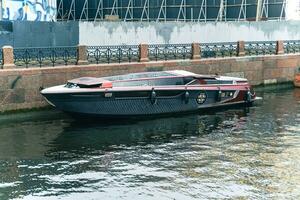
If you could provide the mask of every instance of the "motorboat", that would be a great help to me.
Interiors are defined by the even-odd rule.
[[[171,71],[162,71],[135,73],[97,78],[95,77],[83,77],[71,80],[65,84],[44,89],[40,91],[49,104],[65,112],[77,115],[85,115],[103,117],[120,117],[143,116],[149,116],[161,114],[196,112],[202,109],[210,109],[233,105],[249,106],[257,99],[256,95],[246,78],[240,78],[215,75],[201,75],[182,70],[173,70]]]

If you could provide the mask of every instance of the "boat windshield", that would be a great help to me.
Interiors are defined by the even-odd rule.
[[[113,76],[107,77],[102,78],[109,81],[118,81],[129,80],[145,78],[165,77],[175,76],[177,76],[176,75],[166,72],[163,71],[159,72],[153,72],[139,73],[135,73],[123,75]]]
[[[191,81],[195,79],[192,77],[172,77],[168,78],[163,78],[153,79],[129,80],[113,82],[113,87],[124,87],[141,86],[169,86],[174,85],[172,86],[179,85],[185,85],[191,82]]]

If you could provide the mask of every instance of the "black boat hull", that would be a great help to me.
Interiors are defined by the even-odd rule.
[[[173,113],[189,113],[207,109],[236,105],[248,105],[255,99],[249,96],[248,91],[222,91],[226,93],[224,96],[219,90],[202,91],[204,90],[190,90],[188,91],[173,91],[168,93],[157,91],[143,91],[144,96],[134,96],[129,92],[116,92],[108,95],[102,92],[96,93],[66,94],[48,94],[44,95],[50,104],[61,110],[74,115],[88,116],[121,118],[141,116],[164,115],[169,115]],[[225,95],[230,93],[230,95]]]

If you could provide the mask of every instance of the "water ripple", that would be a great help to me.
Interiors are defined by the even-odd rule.
[[[83,124],[55,111],[48,111],[19,114],[12,116],[0,116],[0,199],[109,199],[274,199],[300,199],[300,193],[300,90],[286,89],[285,90],[263,91],[259,94],[264,98],[263,104],[247,109],[234,109],[201,115],[189,115],[180,117],[166,118],[108,124],[94,123]]]

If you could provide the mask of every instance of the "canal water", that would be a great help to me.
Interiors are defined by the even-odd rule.
[[[180,200],[195,199],[300,199],[300,89],[289,88],[260,89],[259,93],[264,99],[260,104],[247,109],[232,109],[209,113],[136,121],[92,122],[75,120],[57,111],[40,111],[15,114],[0,115],[0,199],[120,199],[176,199]]]

